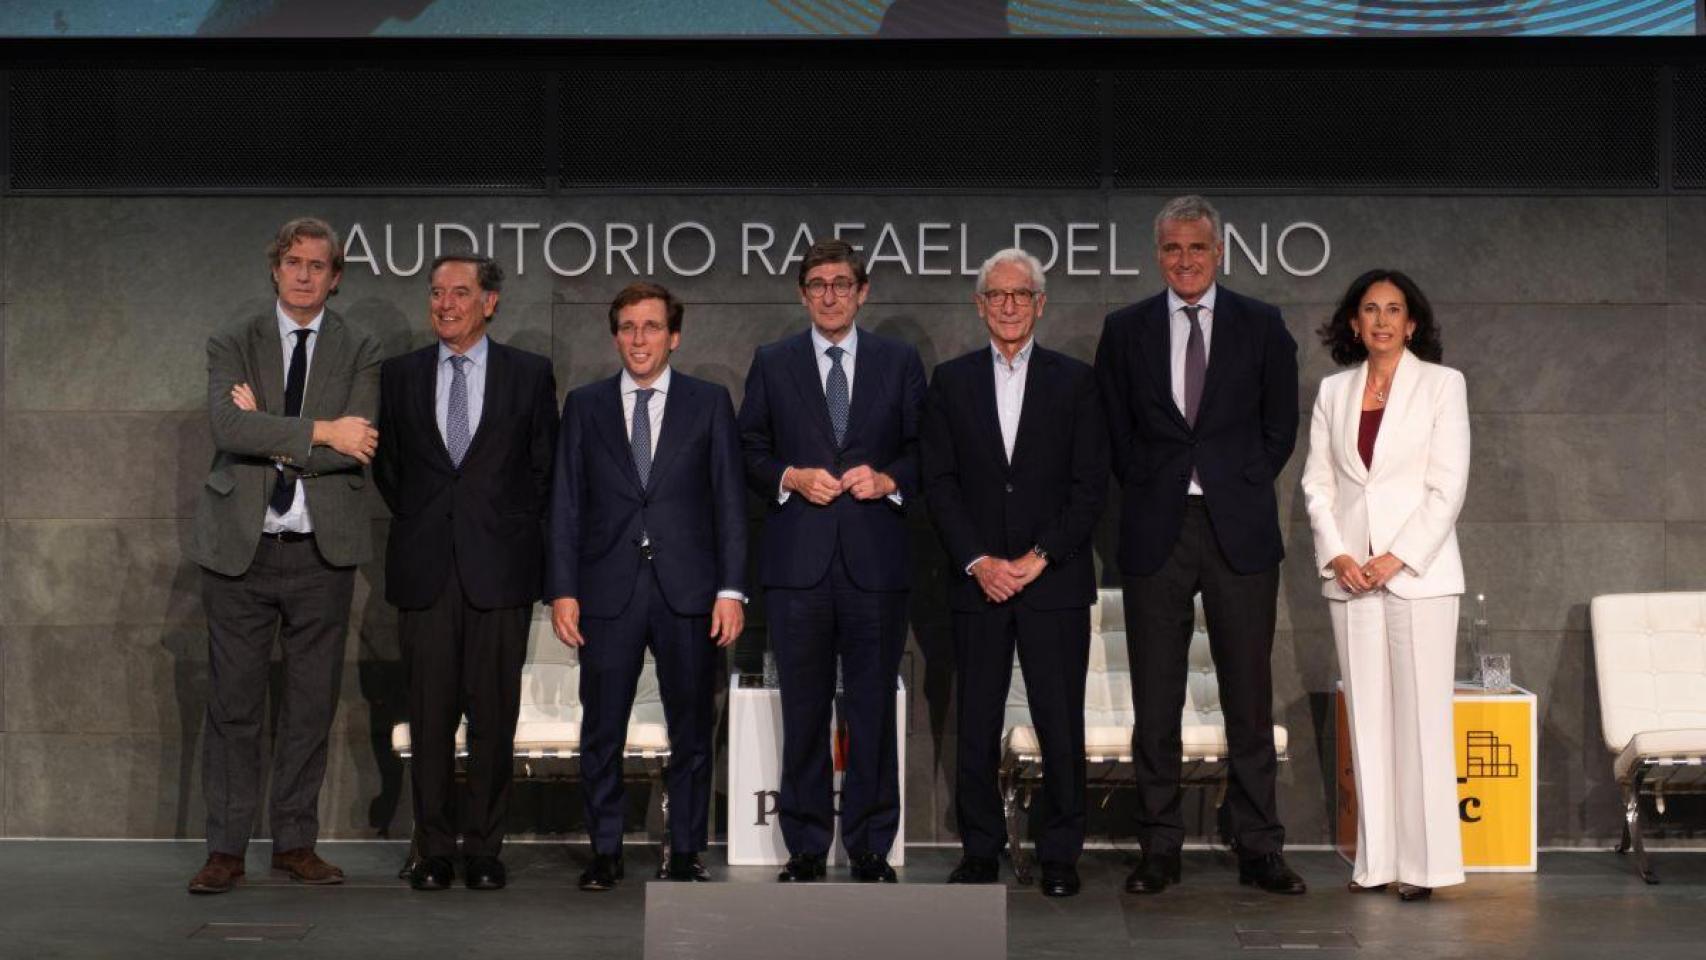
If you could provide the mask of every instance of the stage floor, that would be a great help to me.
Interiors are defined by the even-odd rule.
[[[291,956],[378,958],[413,956],[632,958],[641,955],[645,877],[656,865],[654,848],[628,847],[628,882],[612,894],[582,894],[573,883],[591,854],[585,845],[515,844],[505,850],[511,886],[500,893],[415,893],[394,877],[406,848],[394,842],[325,843],[320,850],[351,877],[342,887],[314,888],[276,879],[265,870],[270,849],[258,843],[249,852],[249,881],[230,894],[195,898],[184,887],[204,856],[200,842],[0,841],[0,957],[146,957]],[[1124,853],[1091,850],[1081,865],[1085,893],[1069,900],[1050,900],[1009,880],[1009,957],[1121,957],[1184,958],[1280,956],[1314,940],[1338,956],[1353,952],[1326,946],[1348,934],[1364,954],[1389,958],[1603,957],[1634,952],[1646,960],[1699,957],[1706,941],[1706,855],[1657,853],[1654,862],[1665,883],[1649,888],[1634,875],[1628,860],[1607,852],[1543,854],[1540,874],[1472,874],[1467,885],[1439,892],[1430,903],[1405,904],[1393,895],[1347,894],[1348,868],[1331,852],[1294,852],[1287,857],[1312,885],[1309,895],[1284,899],[1238,886],[1231,856],[1221,852],[1187,852],[1183,885],[1156,897],[1125,896],[1119,888],[1129,867]],[[208,924],[309,924],[299,942],[236,942],[195,936]],[[940,883],[957,858],[957,851],[913,847],[901,882]],[[760,885],[774,882],[772,868],[723,868],[720,847],[707,858],[719,880]],[[1290,948],[1251,948],[1265,934]],[[236,932],[265,935],[294,933],[288,926]]]

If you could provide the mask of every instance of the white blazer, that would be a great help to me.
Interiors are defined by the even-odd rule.
[[[1341,601],[1352,598],[1336,581],[1330,562],[1342,553],[1361,563],[1388,551],[1405,564],[1386,586],[1397,597],[1413,599],[1461,594],[1466,588],[1454,526],[1465,499],[1470,460],[1470,439],[1465,380],[1459,371],[1421,360],[1407,350],[1401,355],[1374,447],[1371,467],[1365,467],[1357,446],[1368,362],[1323,379],[1313,411],[1309,449],[1301,482],[1312,527],[1318,572],[1324,579],[1323,596]]]

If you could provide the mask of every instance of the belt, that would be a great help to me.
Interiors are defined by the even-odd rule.
[[[292,531],[283,531],[274,533],[263,532],[261,537],[282,543],[298,543],[312,540],[314,537],[313,533],[304,533]]]

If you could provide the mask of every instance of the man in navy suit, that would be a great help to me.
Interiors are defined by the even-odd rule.
[[[638,281],[621,290],[609,308],[609,326],[624,369],[617,375],[573,390],[565,402],[557,448],[550,516],[546,596],[551,598],[554,630],[563,642],[579,650],[582,717],[582,772],[594,860],[579,879],[582,890],[609,891],[623,878],[624,793],[621,768],[630,714],[646,648],[652,650],[672,748],[668,769],[670,858],[661,875],[680,882],[710,879],[700,855],[707,845],[712,766],[713,702],[716,658],[744,629],[746,514],[739,439],[730,398],[724,387],[671,370],[668,357],[679,346],[684,306],[662,285]]]
[[[1080,890],[1075,864],[1082,850],[1086,816],[1084,698],[1095,575],[1090,539],[1105,498],[1108,466],[1107,439],[1090,366],[1036,344],[1033,331],[1046,303],[1045,273],[1036,258],[1016,247],[993,254],[979,271],[975,304],[990,333],[990,344],[939,366],[932,377],[921,433],[926,499],[956,574],[949,589],[954,631],[958,742],[955,801],[964,854],[949,883],[994,883],[1006,831],[997,778],[1003,722],[1015,650],[1020,660],[1043,758],[1042,833],[1037,842],[1045,896],[1072,896]]]
[[[826,240],[812,245],[798,269],[799,296],[811,319],[810,329],[757,349],[748,374],[739,419],[749,482],[769,504],[762,534],[759,569],[782,690],[784,740],[779,815],[790,858],[779,879],[787,883],[822,879],[834,826],[830,725],[839,663],[845,690],[841,711],[849,739],[840,810],[841,835],[856,881],[894,882],[887,855],[898,830],[900,813],[895,720],[896,677],[907,634],[906,614],[911,568],[903,510],[919,490],[918,429],[925,382],[921,359],[911,345],[858,328],[853,321],[870,292],[866,271],[857,253],[844,241]]]
[[[1122,488],[1119,554],[1136,717],[1134,748],[1142,861],[1125,883],[1131,893],[1157,893],[1179,880],[1184,827],[1180,803],[1181,725],[1196,593],[1202,594],[1228,737],[1229,783],[1220,816],[1240,859],[1240,880],[1273,893],[1304,893],[1304,882],[1283,860],[1284,829],[1277,815],[1270,664],[1282,543],[1273,482],[1293,451],[1298,423],[1296,346],[1276,308],[1215,284],[1223,251],[1221,217],[1203,197],[1185,196],[1166,203],[1155,219],[1157,257],[1167,290],[1108,315],[1094,362],[1110,435],[1112,463]]]
[[[373,476],[393,515],[387,547],[386,599],[399,608],[399,628],[409,671],[413,798],[419,853],[407,877],[416,890],[440,890],[450,886],[459,831],[469,889],[496,890],[506,885],[506,872],[499,859],[512,777],[514,740],[532,607],[541,600],[544,524],[557,423],[553,370],[548,358],[498,343],[486,334],[498,306],[503,272],[486,257],[456,254],[437,257],[429,274],[431,322],[436,343],[390,359],[381,366],[380,438]],[[455,734],[466,713],[468,806],[460,826],[454,815]]]

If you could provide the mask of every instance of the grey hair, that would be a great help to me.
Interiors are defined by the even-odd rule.
[[[1046,293],[1046,278],[1043,266],[1038,258],[1021,248],[1014,247],[999,250],[986,259],[980,267],[977,275],[976,292],[981,293],[986,292],[988,275],[995,267],[1008,263],[1016,263],[1025,266],[1030,272],[1035,290],[1039,294]]]
[[[1183,195],[1167,201],[1155,217],[1154,228],[1156,244],[1160,243],[1163,226],[1166,221],[1190,221],[1207,219],[1210,223],[1215,243],[1219,243],[1222,236],[1222,220],[1216,208],[1204,197],[1197,195]]]

